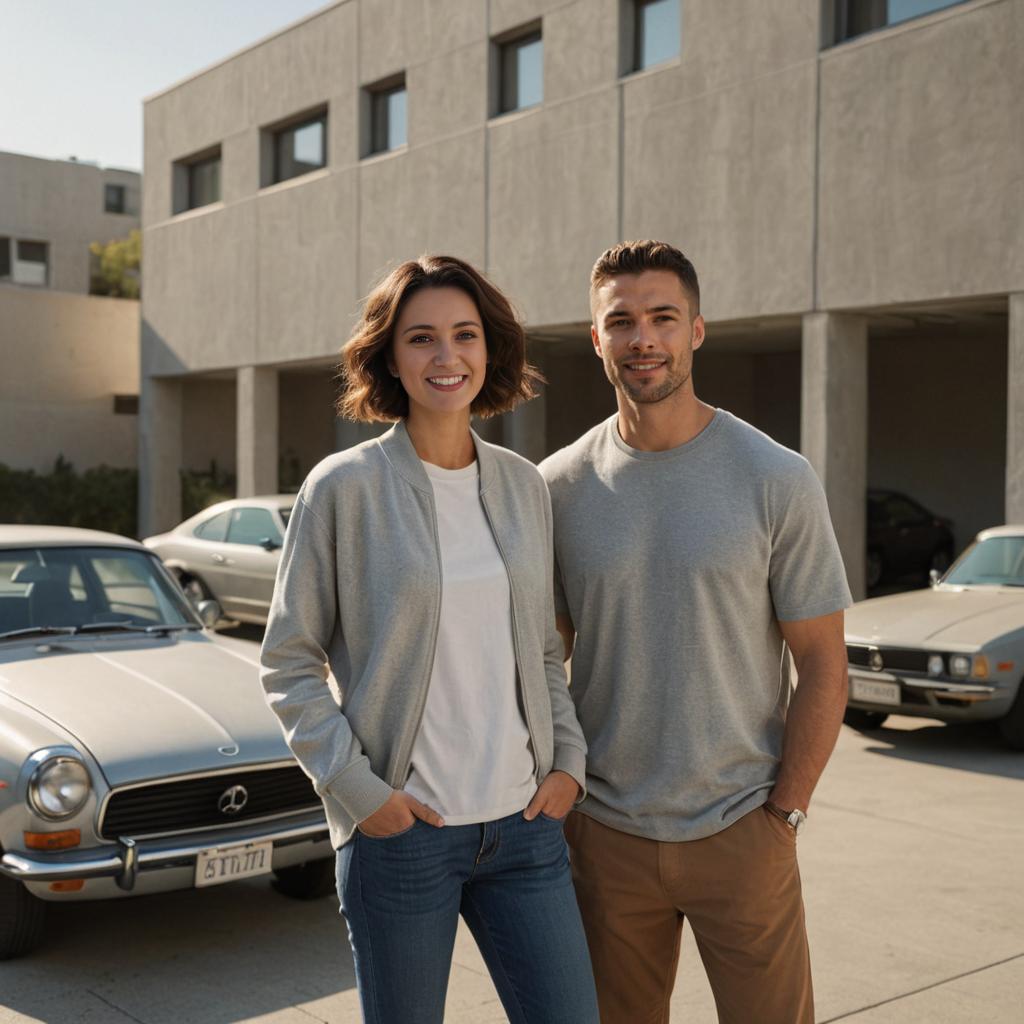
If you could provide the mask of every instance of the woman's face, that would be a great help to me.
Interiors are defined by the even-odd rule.
[[[460,289],[452,287],[426,287],[417,291],[406,301],[395,326],[389,363],[392,372],[398,376],[409,398],[411,416],[421,412],[449,414],[466,412],[484,384],[487,359],[486,343],[480,314],[474,301]]]

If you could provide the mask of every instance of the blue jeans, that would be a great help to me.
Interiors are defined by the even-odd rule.
[[[592,970],[570,874],[561,821],[539,816],[530,822],[517,813],[489,823],[436,828],[418,820],[408,829],[390,837],[372,838],[358,832],[337,854],[337,880],[341,909],[347,921],[365,1024],[441,1024],[459,915],[463,916],[476,940],[511,1024],[597,1024],[599,1019]]]

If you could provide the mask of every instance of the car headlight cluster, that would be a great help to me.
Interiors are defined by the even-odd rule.
[[[949,656],[949,672],[951,676],[961,678],[969,677],[979,679],[988,678],[989,670],[987,658],[983,655],[954,654]]]
[[[29,781],[28,798],[33,809],[42,816],[51,820],[60,820],[73,816],[85,805],[91,790],[91,781],[87,770],[82,762],[69,756],[56,756],[46,760],[35,769]]]

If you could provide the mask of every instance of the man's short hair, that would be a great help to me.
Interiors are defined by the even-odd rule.
[[[597,289],[610,278],[626,274],[638,274],[650,270],[667,270],[677,275],[690,304],[691,319],[700,313],[700,294],[697,273],[692,263],[680,250],[665,242],[654,240],[635,240],[623,242],[606,250],[595,263],[591,273],[590,289],[591,307],[593,311]]]
[[[399,379],[392,375],[389,363],[394,329],[404,305],[411,295],[424,288],[453,287],[463,291],[475,304],[480,314],[488,358],[484,386],[471,404],[471,414],[484,418],[506,412],[536,395],[535,385],[544,378],[527,360],[525,332],[507,297],[471,265],[452,256],[429,255],[403,262],[378,283],[364,303],[361,320],[342,349],[340,369],[342,388],[336,409],[343,418],[368,422],[404,419],[409,413],[409,399]]]

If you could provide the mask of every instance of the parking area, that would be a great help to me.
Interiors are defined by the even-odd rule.
[[[800,846],[815,973],[818,1021],[864,1024],[1014,1024],[1021,1019],[1020,994],[1024,989],[1024,896],[1020,852],[1024,847],[1024,755],[1008,752],[991,727],[941,725],[928,721],[894,717],[882,730],[862,735],[844,727],[834,758],[819,788]],[[261,878],[218,888],[104,903],[67,904],[54,907],[45,947],[26,959],[0,964],[0,1024],[125,1024],[241,1024],[356,1024],[360,1019],[351,961],[334,897],[306,903],[285,899]],[[462,930],[458,941],[446,1019],[454,1024],[487,1024],[506,1020],[469,934]],[[715,1022],[713,1003],[691,938],[687,935],[673,1004],[675,1020],[698,1024]]]

